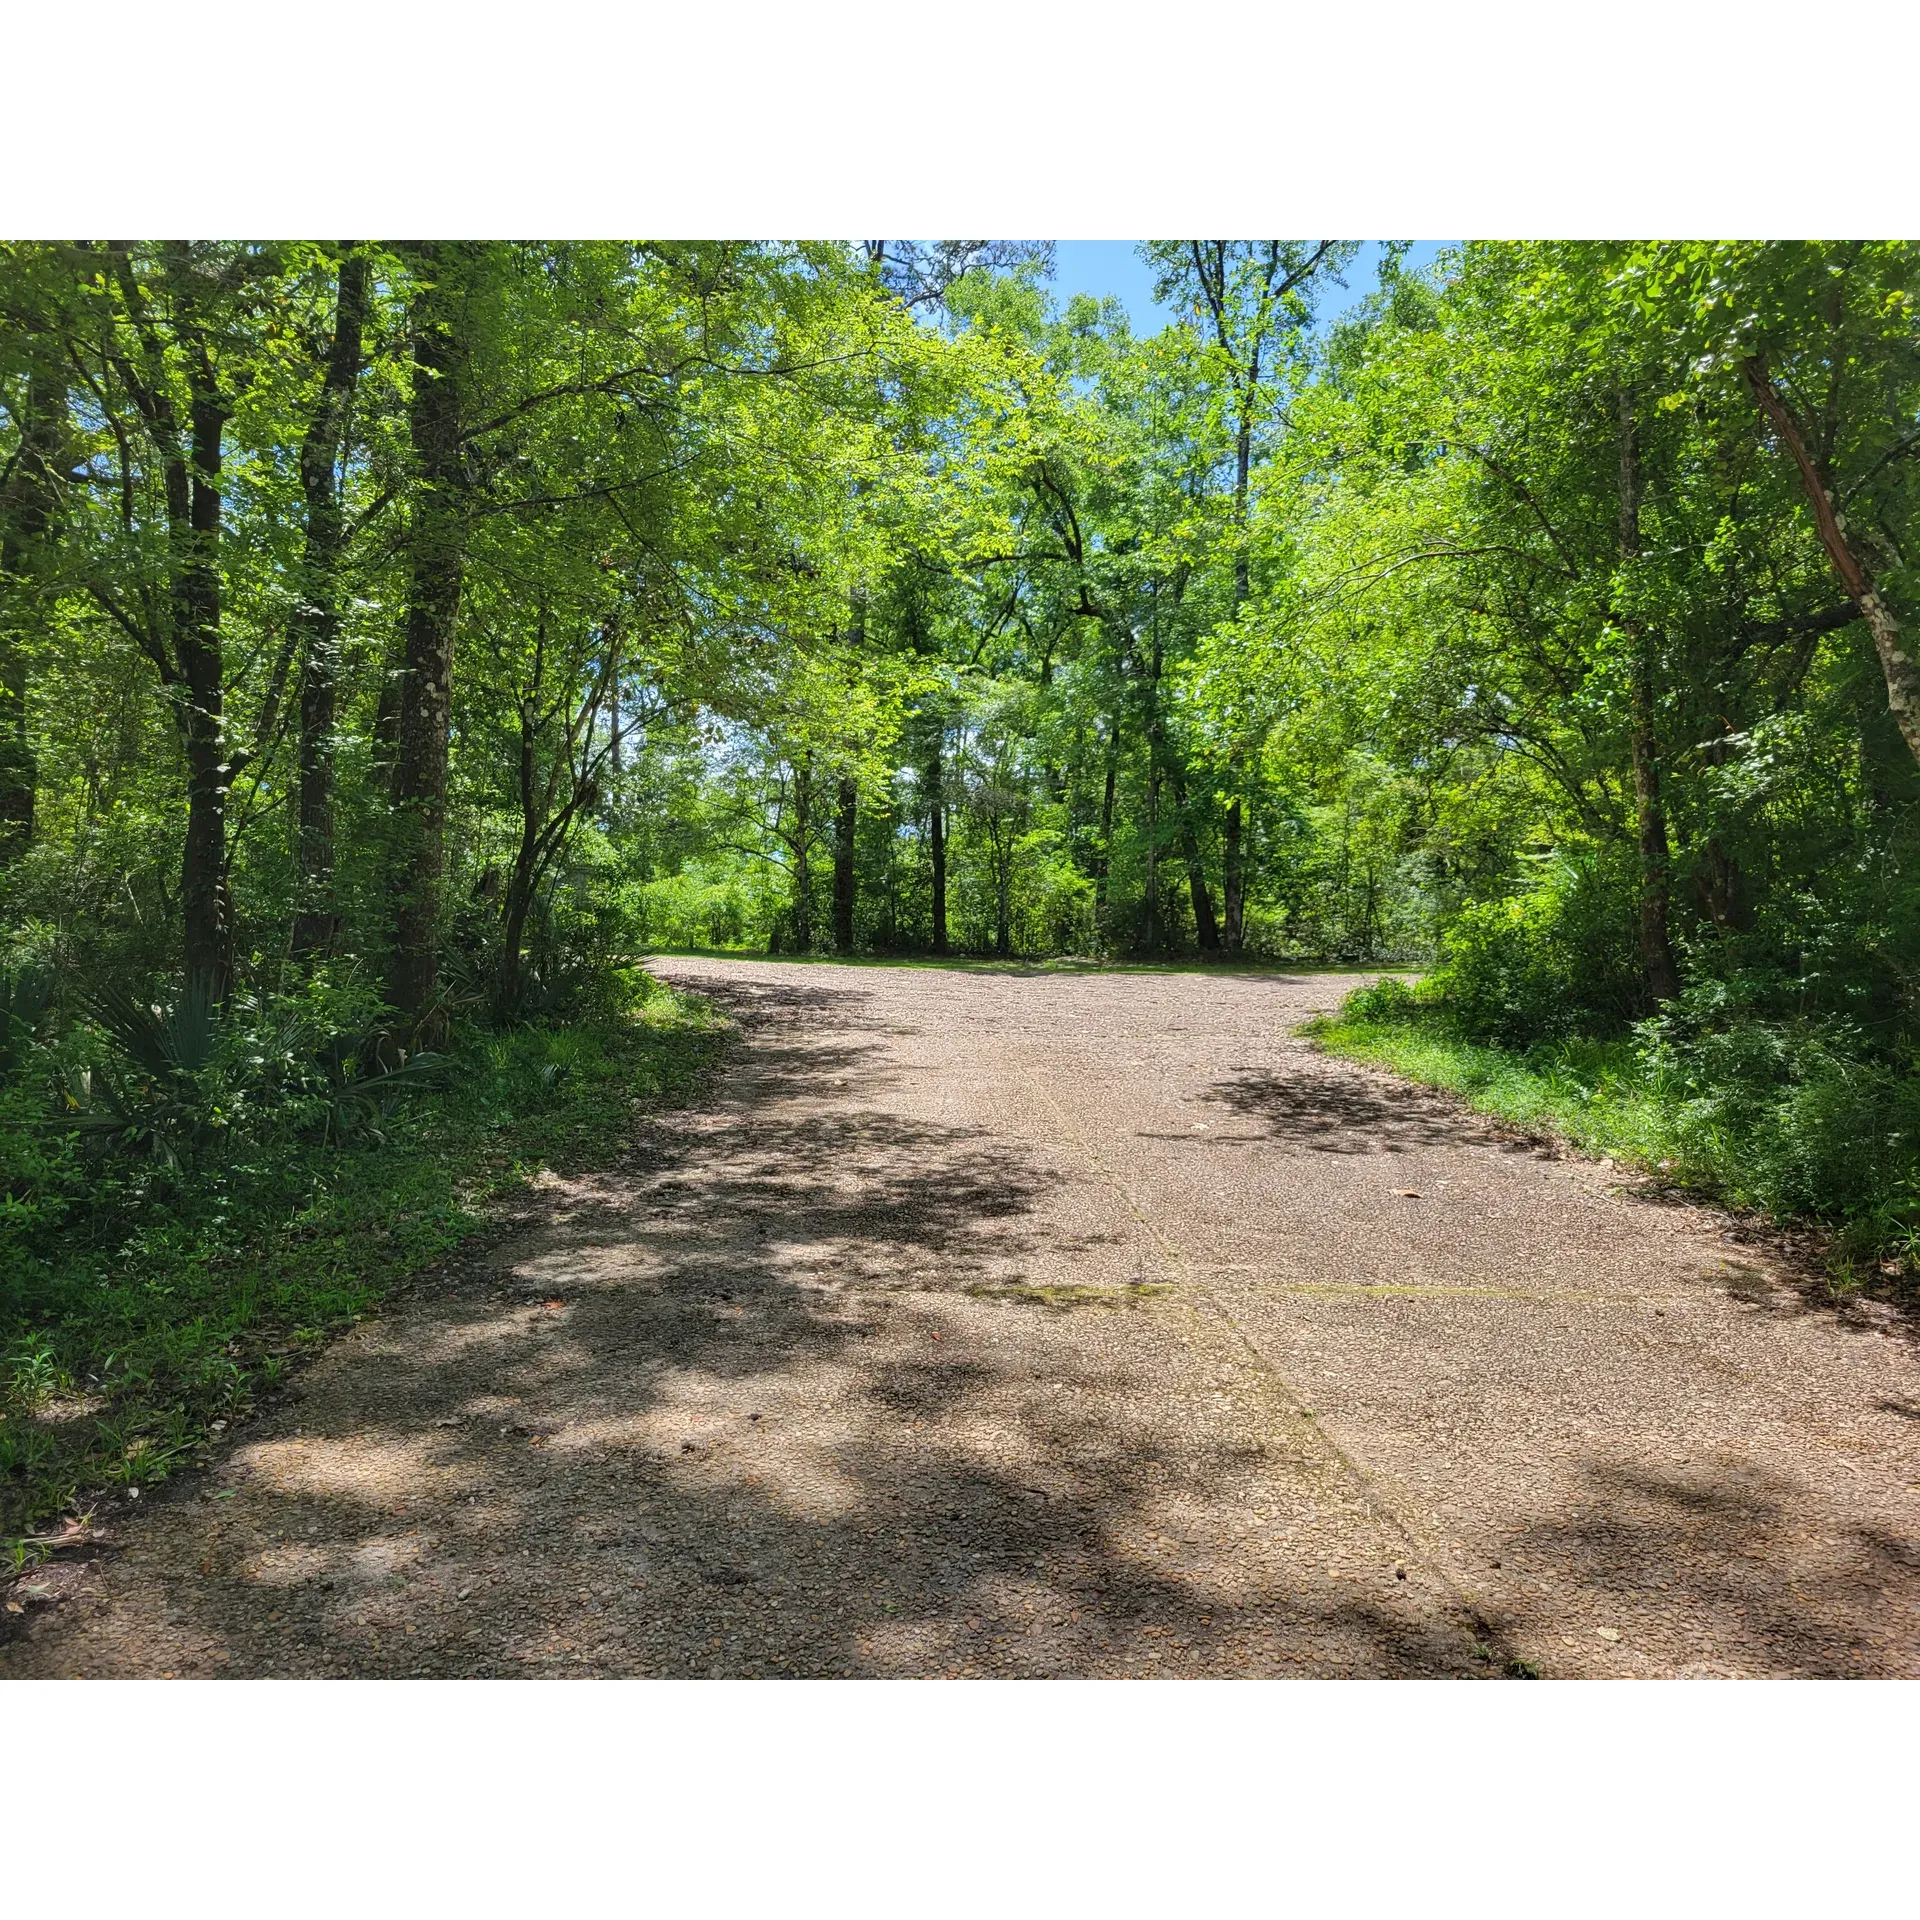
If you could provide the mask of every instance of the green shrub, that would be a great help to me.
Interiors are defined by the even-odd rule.
[[[161,1480],[201,1444],[212,1419],[229,1420],[302,1349],[370,1306],[396,1281],[443,1253],[481,1225],[489,1199],[537,1168],[601,1166],[628,1141],[638,1113],[689,1097],[722,1032],[707,1010],[640,974],[619,1016],[585,1028],[455,1029],[437,1074],[370,1124],[342,1128],[328,1118],[343,1096],[316,1062],[315,1040],[365,1012],[349,982],[237,1006],[202,1033],[191,1012],[169,1036],[166,1004],[135,1020],[135,1048],[157,1047],[143,1068],[126,1052],[107,1062],[123,1086],[188,1077],[186,1092],[157,1087],[154,1102],[181,1102],[184,1156],[171,1166],[140,1139],[49,1123],[49,1091],[65,1056],[52,1044],[0,1090],[0,1543],[34,1531],[85,1488]],[[111,1053],[106,1033],[84,1028],[63,1043]],[[215,1127],[194,1099],[217,1090],[229,1122]],[[379,1098],[379,1074],[345,1084]],[[47,1413],[46,1402],[65,1394],[85,1403]]]
[[[1616,862],[1591,856],[1553,860],[1532,889],[1511,897],[1471,903],[1460,909],[1442,932],[1440,962],[1429,989],[1465,1035],[1516,1048],[1581,1033],[1620,1033],[1640,1007],[1640,982],[1633,938],[1631,893]]]
[[[1346,996],[1339,1013],[1342,1022],[1392,1024],[1413,1019],[1423,1004],[1415,989],[1404,979],[1389,975],[1370,986],[1358,989]]]
[[[1659,1017],[1642,1024],[1638,1038],[1644,1070],[1670,1112],[1677,1157],[1735,1201],[1783,1216],[1800,1214],[1870,1226],[1880,1240],[1901,1238],[1920,1223],[1920,1078],[1910,1065],[1877,1049],[1858,1025],[1836,1016],[1760,1019],[1732,1000],[1721,982],[1693,987]]]

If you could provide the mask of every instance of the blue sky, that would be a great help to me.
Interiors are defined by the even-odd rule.
[[[1133,241],[1061,241],[1057,242],[1053,290],[1061,304],[1076,293],[1119,296],[1125,305],[1136,333],[1154,332],[1172,316],[1152,300],[1151,273],[1136,255]],[[1328,308],[1329,318],[1376,290],[1380,243],[1368,241],[1348,276],[1348,292]],[[1446,242],[1416,241],[1406,258],[1409,265],[1427,265]]]

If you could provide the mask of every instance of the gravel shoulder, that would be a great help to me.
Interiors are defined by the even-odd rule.
[[[341,1341],[199,1481],[115,1518],[96,1556],[43,1571],[0,1655],[0,1675],[1488,1675],[1524,1664],[1548,1676],[1911,1675],[1920,1670],[1920,1359],[1891,1318],[1820,1310],[1713,1214],[1635,1199],[1605,1168],[1508,1142],[1446,1098],[1316,1054],[1291,1031],[1353,984],[1348,977],[967,971],[666,959],[655,970],[734,1013],[744,1035],[708,1106],[653,1122],[628,1166],[546,1188],[530,1229]]]

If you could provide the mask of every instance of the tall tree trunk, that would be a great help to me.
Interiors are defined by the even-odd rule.
[[[1670,937],[1671,853],[1662,793],[1651,644],[1642,621],[1628,613],[1619,620],[1631,643],[1630,690],[1630,742],[1635,791],[1641,888],[1640,911],[1640,952],[1648,990],[1656,1004],[1678,996],[1679,980]],[[1617,393],[1618,543],[1621,562],[1631,564],[1640,554],[1641,472],[1632,396],[1624,387]]]
[[[1237,539],[1234,578],[1234,604],[1236,613],[1250,595],[1250,556],[1246,543],[1249,509],[1252,422],[1251,411],[1258,378],[1257,350],[1238,426],[1236,446],[1236,474],[1234,512]]]
[[[231,982],[231,933],[225,826],[232,771],[225,728],[220,554],[224,409],[203,344],[189,358],[190,441],[186,463],[172,462],[167,478],[174,567],[171,600],[180,682],[175,691],[188,778],[188,819],[182,866],[184,964],[188,988],[224,1000]]]
[[[854,780],[844,775],[838,781],[834,827],[833,880],[833,933],[836,952],[850,954],[854,945],[854,920],[856,889],[855,840],[857,789]]]
[[[1159,819],[1162,776],[1156,728],[1149,727],[1148,736],[1148,814],[1146,844],[1146,913],[1144,946],[1148,957],[1161,957],[1165,944],[1159,870]]]
[[[944,956],[949,952],[947,918],[947,858],[944,802],[943,729],[936,729],[932,736],[927,775],[929,803],[929,836],[932,890],[932,942],[934,954]]]
[[[1202,952],[1215,953],[1220,952],[1221,938],[1196,832],[1192,822],[1185,779],[1177,761],[1169,753],[1169,777],[1180,819],[1180,842],[1187,873],[1198,944]]]
[[[397,838],[389,993],[394,1006],[416,1030],[428,1019],[436,984],[445,865],[445,833],[453,650],[463,583],[466,525],[462,460],[462,386],[468,349],[466,304],[471,248],[430,242],[415,253],[424,283],[416,294],[413,318],[413,391],[409,421],[416,481],[409,541],[409,590],[392,796]]]
[[[505,1024],[519,1011],[522,987],[524,934],[537,884],[542,798],[538,792],[535,706],[539,693],[537,683],[531,699],[522,699],[519,717],[519,753],[517,789],[520,801],[521,830],[513,867],[502,899],[502,935],[494,988],[494,1017]]]
[[[1094,856],[1095,902],[1095,933],[1102,952],[1106,947],[1109,929],[1111,838],[1116,795],[1118,747],[1120,734],[1120,722],[1116,715],[1109,727],[1098,840]]]
[[[1225,822],[1223,870],[1223,945],[1228,954],[1238,954],[1242,949],[1244,928],[1244,878],[1243,803],[1238,795],[1229,804]]]
[[[295,835],[299,901],[292,928],[291,949],[296,959],[328,953],[337,934],[339,918],[333,897],[335,732],[339,662],[339,598],[337,574],[345,531],[338,471],[362,362],[367,296],[367,265],[364,255],[349,250],[338,270],[334,332],[322,386],[303,440],[300,460],[306,522],[300,598],[295,613],[301,648],[299,783]]]
[[[38,770],[30,736],[28,707],[30,647],[42,617],[47,551],[55,534],[60,502],[58,479],[66,433],[67,399],[64,380],[44,358],[36,357],[29,371],[15,471],[0,501],[0,867],[10,863],[32,843]]]
[[[812,758],[810,753],[795,767],[795,840],[794,891],[792,908],[797,952],[807,953],[812,951],[812,893],[810,851],[811,829],[811,780]]]
[[[1850,540],[1808,444],[1806,433],[1770,377],[1764,358],[1753,355],[1743,365],[1754,398],[1794,460],[1821,539],[1843,587],[1869,629],[1879,657],[1892,713],[1910,752],[1920,761],[1920,672],[1907,649],[1898,620],[1881,595],[1861,549]]]
[[[175,241],[157,248],[173,313],[171,324],[186,374],[188,424],[183,436],[163,340],[135,272],[132,242],[112,242],[103,255],[126,320],[141,342],[140,363],[109,345],[108,356],[134,402],[159,463],[167,524],[165,612],[138,637],[161,677],[180,737],[186,770],[187,820],[181,871],[184,970],[189,994],[224,1000],[230,984],[231,947],[225,826],[227,801],[234,772],[225,733],[221,563],[223,434],[227,416],[199,301],[205,292],[188,243]]]
[[[1219,951],[1219,933],[1197,838],[1189,810],[1186,783],[1178,757],[1166,743],[1160,708],[1162,661],[1161,649],[1157,637],[1152,648],[1149,694],[1152,736],[1156,761],[1163,762],[1178,812],[1179,841],[1186,867],[1198,943],[1203,952]]]
[[[1225,822],[1223,860],[1223,949],[1234,956],[1242,950],[1244,931],[1244,816],[1242,799],[1237,793],[1229,803]],[[1243,406],[1236,443],[1235,523],[1238,536],[1234,580],[1234,605],[1236,616],[1250,595],[1250,556],[1246,545],[1249,511],[1253,386],[1249,387]],[[1238,752],[1232,757],[1231,774],[1237,781],[1242,768]],[[1250,380],[1258,382],[1257,346]]]

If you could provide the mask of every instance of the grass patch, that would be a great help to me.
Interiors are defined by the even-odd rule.
[[[401,1106],[386,1124],[384,1143],[341,1148],[273,1138],[169,1183],[104,1162],[85,1211],[69,1217],[38,1259],[10,1259],[0,1282],[0,1553],[20,1565],[53,1521],[100,1490],[147,1486],[203,1456],[216,1422],[236,1421],[297,1357],[364,1314],[398,1285],[485,1228],[501,1201],[541,1170],[582,1171],[616,1158],[644,1114],[686,1103],[722,1045],[727,1025],[698,999],[652,985],[628,1014],[589,1025],[462,1036],[453,1047],[444,1086]]]
[[[1578,1040],[1541,1044],[1521,1054],[1464,1038],[1437,1022],[1420,1018],[1386,1021],[1339,1016],[1310,1021],[1304,1030],[1322,1051],[1386,1068],[1404,1077],[1460,1095],[1474,1108],[1524,1131],[1557,1137],[1586,1152],[1609,1156],[1673,1176],[1680,1171],[1667,1115],[1656,1092],[1646,1083],[1631,1041]]]
[[[1820,1234],[1829,1290],[1837,1296],[1867,1290],[1912,1299],[1920,1272],[1920,1171],[1913,1120],[1920,1094],[1911,1075],[1842,1052],[1824,1037],[1755,1022],[1679,1046],[1660,1039],[1652,1022],[1633,1038],[1542,1040],[1520,1051],[1464,1036],[1443,1002],[1388,983],[1352,996],[1338,1014],[1307,1023],[1302,1031],[1322,1050],[1457,1094],[1475,1109],[1521,1129],[1645,1171],[1676,1188],[1786,1224],[1813,1224]]]

